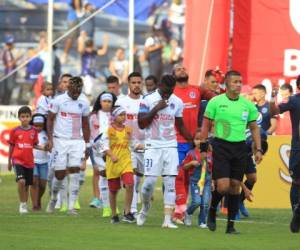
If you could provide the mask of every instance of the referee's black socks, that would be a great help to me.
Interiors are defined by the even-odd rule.
[[[229,194],[228,197],[228,217],[227,228],[233,228],[234,224],[234,222],[237,212],[238,214],[239,206],[239,201],[240,195],[238,194]]]
[[[216,211],[218,206],[220,202],[223,197],[222,193],[221,195],[216,189],[212,192],[212,196],[210,209]]]

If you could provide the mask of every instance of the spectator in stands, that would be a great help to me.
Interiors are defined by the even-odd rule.
[[[162,55],[162,51],[164,46],[163,44],[161,30],[156,27],[153,27],[153,34],[146,39],[145,46],[145,54],[148,61],[149,67],[149,74],[156,76],[159,80],[161,76],[163,68]]]
[[[37,79],[40,73],[42,72],[44,64],[43,60],[38,56],[36,57],[35,58],[36,54],[37,54],[35,49],[33,48],[29,48],[28,51],[28,58],[32,60],[30,60],[26,66],[26,74],[25,78],[28,83],[33,84]],[[32,59],[30,58],[34,58]]]
[[[183,30],[185,22],[185,6],[182,0],[173,0],[169,10],[169,19],[172,24],[173,28],[173,38],[177,39],[178,40],[180,45],[182,46],[183,44]]]
[[[92,39],[88,37],[86,32],[81,32],[80,36],[78,39],[78,52],[80,53],[81,57],[81,75],[83,79],[84,85],[84,87],[83,92],[88,96],[92,96],[92,92],[94,85],[95,87],[96,75],[96,61],[98,56],[103,56],[107,53],[108,45],[108,36],[106,35],[103,36],[103,44],[101,48],[96,48]]]
[[[20,56],[14,56],[13,52],[15,39],[12,35],[9,35],[5,36],[5,43],[4,48],[1,55],[3,63],[5,69],[4,70],[5,76],[11,75],[1,82],[0,83],[0,104],[5,105],[6,105],[10,104],[12,92],[16,85],[16,73],[11,73],[15,70],[17,62],[20,58]]]
[[[125,57],[125,52],[123,48],[118,48],[115,53],[115,55],[112,59],[109,64],[109,69],[112,75],[114,75],[118,77],[120,85],[121,85],[122,91],[123,94],[127,94],[127,79],[129,67],[128,59],[127,61]]]
[[[95,18],[92,18],[80,26],[80,33],[85,32],[87,36],[93,40],[94,36],[95,24]],[[95,7],[90,3],[88,1],[84,1],[83,11],[83,15],[81,18],[81,20],[84,20],[90,16],[95,11]]]
[[[80,0],[71,0],[67,18],[68,27],[68,31],[77,25],[78,25],[80,17],[83,15],[82,12],[82,1]],[[64,63],[67,61],[68,57],[69,51],[72,47],[74,40],[76,40],[79,35],[79,29],[75,29],[68,37],[66,40],[65,44],[64,51],[63,55],[61,59],[62,63]]]

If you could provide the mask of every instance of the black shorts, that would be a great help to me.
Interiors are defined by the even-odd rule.
[[[256,165],[252,157],[253,156],[248,156],[247,162],[247,166],[245,172],[246,176],[248,174],[253,174],[257,172],[256,169]]]
[[[293,180],[297,180],[300,179],[300,150],[293,150],[293,148],[290,152],[289,167],[289,169],[290,175]]]
[[[21,179],[25,179],[25,185],[28,186],[33,184],[33,168],[28,168],[24,167],[21,165],[14,165],[14,167],[16,175],[16,182],[17,182]]]
[[[246,143],[244,141],[240,142],[230,142],[215,138],[212,143],[213,147],[213,179],[217,180],[223,178],[228,178],[237,180],[242,181],[247,167],[248,159],[248,151]]]

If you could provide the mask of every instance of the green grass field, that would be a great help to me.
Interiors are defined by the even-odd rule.
[[[239,235],[225,235],[225,220],[218,221],[218,230],[213,233],[207,230],[198,228],[196,224],[189,228],[182,226],[178,230],[162,229],[161,226],[163,217],[162,212],[161,190],[156,190],[154,203],[145,227],[139,227],[122,223],[117,225],[110,224],[110,219],[101,218],[100,210],[87,207],[91,197],[91,178],[88,177],[80,195],[80,199],[82,208],[78,217],[72,217],[58,212],[52,215],[41,212],[20,216],[18,212],[18,201],[14,176],[1,176],[0,191],[0,250],[16,249],[37,250],[44,249],[114,249],[165,249],[231,249],[258,250],[273,249],[300,249],[300,234],[291,234],[288,226],[291,214],[290,210],[271,210],[251,209],[251,218],[242,220],[236,227],[243,234]],[[48,192],[44,199],[44,208],[48,200]]]

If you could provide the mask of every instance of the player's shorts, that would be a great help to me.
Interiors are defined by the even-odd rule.
[[[293,148],[290,152],[289,167],[289,169],[290,175],[293,180],[297,180],[300,179],[300,150],[293,150]]]
[[[102,153],[98,153],[95,149],[91,148],[90,154],[90,158],[92,163],[92,166],[99,171],[105,170],[105,163],[104,158]]]
[[[132,172],[126,172],[122,174],[121,177],[117,178],[108,179],[108,186],[110,191],[114,192],[118,191],[121,187],[121,179],[124,186],[130,185],[134,185],[134,181],[133,174]]]
[[[14,168],[16,176],[16,182],[17,182],[22,179],[26,180],[25,181],[25,185],[28,186],[33,184],[33,168],[28,168],[24,167],[21,165],[16,164],[15,166],[14,164]]]
[[[173,147],[175,148],[165,148],[147,149],[145,150],[144,159],[144,175],[147,176],[177,176],[179,163],[178,154],[177,148]]]
[[[47,180],[48,178],[48,163],[44,163],[40,164],[39,163],[35,163],[34,170],[33,169],[33,174],[35,177],[39,177],[42,180]]]
[[[131,156],[132,164],[133,168],[136,169],[137,172],[141,174],[144,174],[144,153],[135,152],[131,152]]]
[[[213,179],[218,180],[216,179],[227,178],[238,180],[242,182],[245,171],[247,167],[248,159],[248,151],[246,143],[244,141],[240,142],[230,142],[216,138],[215,137],[212,144],[213,148],[213,159],[214,163],[213,168]]]
[[[178,151],[179,161],[179,166],[185,158],[187,154],[191,148],[191,143],[181,143],[179,142],[177,143],[178,147]]]
[[[254,159],[253,160],[252,156],[248,156],[248,160],[246,161],[248,161],[247,166],[245,172],[246,176],[248,174],[253,174],[257,172],[256,167],[256,165]]]
[[[83,140],[79,139],[67,139],[54,137],[53,140],[54,147],[53,148],[52,164],[55,170],[66,170],[67,167],[80,167],[82,164],[84,158],[85,144]]]

